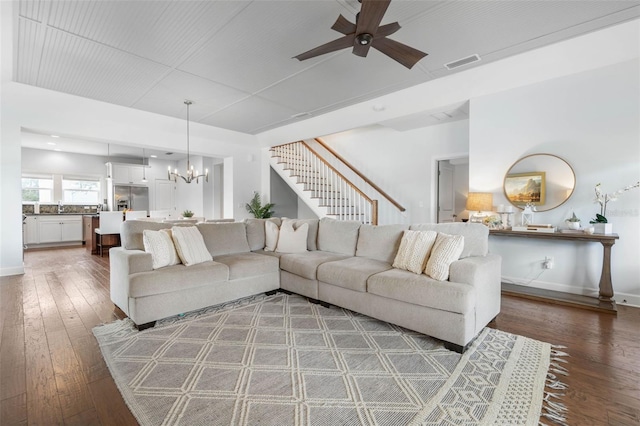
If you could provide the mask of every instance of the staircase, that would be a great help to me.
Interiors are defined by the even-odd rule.
[[[378,225],[378,201],[373,199],[368,196],[321,156],[305,140],[277,146],[271,148],[271,167],[285,179],[295,191],[319,217],[332,217],[339,220],[356,220],[366,224]]]

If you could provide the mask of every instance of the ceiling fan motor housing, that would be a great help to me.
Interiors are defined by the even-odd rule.
[[[356,42],[361,45],[368,45],[372,42],[373,38],[372,34],[366,33],[361,33],[363,34],[358,34],[356,37]]]

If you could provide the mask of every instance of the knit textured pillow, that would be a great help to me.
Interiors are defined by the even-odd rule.
[[[307,251],[307,238],[309,230],[309,223],[302,223],[297,229],[294,229],[294,220],[283,220],[282,224],[280,228],[276,251],[282,253],[301,253]]]
[[[178,254],[183,263],[188,266],[212,260],[212,257],[205,244],[202,235],[196,226],[175,226],[171,228],[174,243]]]
[[[164,229],[159,231],[151,230],[143,230],[143,243],[145,252],[150,253],[152,257],[152,263],[153,269],[179,264],[180,260],[176,251],[171,235],[171,229]]]
[[[392,266],[395,268],[402,269],[418,274],[422,273],[437,236],[436,231],[417,231],[405,230],[401,240],[399,249]]]
[[[451,263],[459,259],[464,247],[464,237],[461,235],[453,235],[438,233],[436,240],[426,266],[425,273],[432,278],[441,281],[449,279],[449,270]]]

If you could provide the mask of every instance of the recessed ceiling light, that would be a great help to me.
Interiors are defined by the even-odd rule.
[[[51,146],[55,146],[57,144],[54,142],[48,142],[47,144]]]
[[[59,138],[59,136],[57,135],[51,135],[52,138]]]
[[[157,155],[150,155],[150,158],[157,158]]]

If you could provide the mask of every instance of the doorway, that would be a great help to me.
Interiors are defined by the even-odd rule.
[[[460,221],[464,219],[468,219],[468,213],[466,210],[466,200],[468,192],[469,172],[468,157],[463,158],[447,159],[438,161],[437,186],[437,223],[444,223]]]

